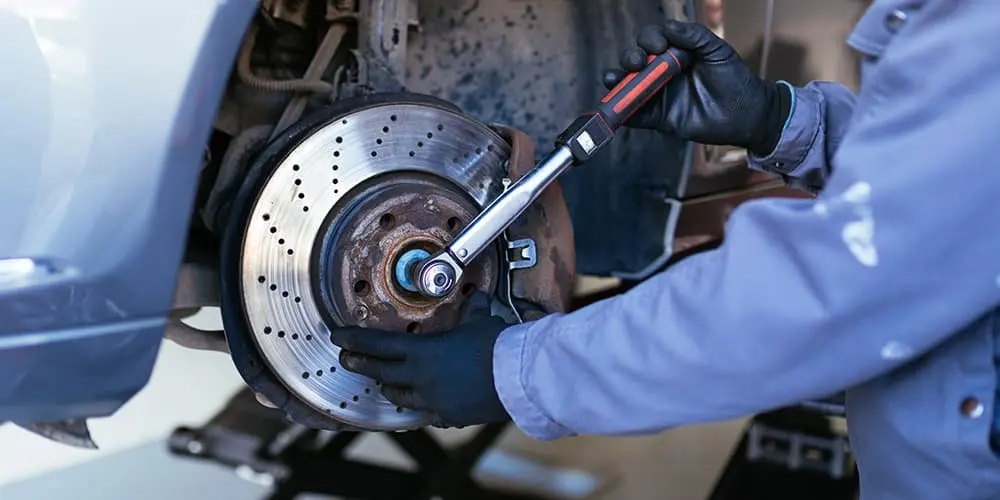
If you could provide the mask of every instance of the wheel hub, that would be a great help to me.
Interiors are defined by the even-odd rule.
[[[407,274],[409,268],[421,259],[443,248],[458,231],[476,215],[478,209],[466,196],[444,181],[421,174],[400,173],[380,176],[371,188],[360,190],[351,202],[352,209],[335,218],[342,221],[334,226],[327,237],[326,295],[330,313],[338,324],[353,324],[385,330],[425,333],[447,330],[456,326],[463,299],[478,290],[490,293],[495,285],[499,267],[498,257],[495,251],[476,261],[456,287],[456,292],[439,300],[429,299],[404,285],[410,284]]]

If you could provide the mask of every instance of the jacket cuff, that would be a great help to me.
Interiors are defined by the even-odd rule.
[[[821,111],[822,97],[816,89],[792,88],[792,107],[777,145],[771,153],[766,156],[748,155],[748,163],[751,168],[783,176],[796,177],[811,169],[823,166],[825,156],[822,141],[818,141],[822,130],[822,115]]]
[[[494,345],[493,358],[493,369],[495,386],[501,402],[517,427],[530,437],[539,440],[551,440],[574,435],[573,432],[548,417],[529,395],[523,382],[528,348],[530,340],[539,341],[533,336],[544,335],[541,331],[533,333],[539,322],[533,322],[510,327],[501,333]]]

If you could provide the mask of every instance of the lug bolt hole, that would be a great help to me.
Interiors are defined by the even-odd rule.
[[[409,333],[420,333],[421,329],[421,325],[419,323],[415,322],[411,322],[411,323],[407,325],[406,330]]]
[[[450,231],[454,231],[460,228],[463,222],[457,217],[452,217],[447,220],[447,226]]]
[[[358,280],[354,286],[354,290],[357,295],[364,296],[371,292],[371,287],[370,283],[364,280]]]
[[[386,230],[392,228],[395,224],[395,218],[392,214],[386,213],[380,217],[379,221],[379,225],[381,228]]]
[[[472,283],[468,283],[464,285],[463,285],[461,289],[461,291],[462,295],[466,295],[466,296],[470,295],[476,291],[476,285]]]

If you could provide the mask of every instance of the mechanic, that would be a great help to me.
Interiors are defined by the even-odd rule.
[[[862,498],[923,499],[1000,498],[1000,464],[994,424],[1000,325],[1000,171],[993,149],[1000,139],[1000,59],[988,51],[1000,29],[1000,3],[993,0],[874,1],[847,41],[862,54],[862,86],[857,96],[839,84],[816,81],[797,89],[784,82],[766,82],[753,75],[731,46],[700,25],[675,22],[641,31],[636,48],[622,55],[624,71],[640,70],[647,55],[675,46],[693,54],[693,65],[628,123],[702,143],[746,147],[751,167],[780,174],[793,183],[823,183],[816,199],[762,199],[741,204],[731,215],[722,247],[687,258],[628,292],[574,312],[511,327],[475,307],[456,331],[424,336],[346,328],[332,334],[345,368],[383,381],[385,397],[398,404],[430,412],[439,426],[461,426],[510,419],[529,436],[545,440],[581,434],[624,435],[649,434],[677,426],[740,417],[846,391],[849,431],[860,469]],[[611,71],[605,83],[613,85],[624,73]]]

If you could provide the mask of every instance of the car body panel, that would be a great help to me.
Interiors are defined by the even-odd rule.
[[[145,385],[158,350],[183,251],[205,145],[239,45],[257,2],[252,0],[180,0],[168,3],[62,0],[2,0],[0,8],[0,115],[6,119],[0,138],[0,214],[0,317],[0,420],[50,420],[110,414]]]

